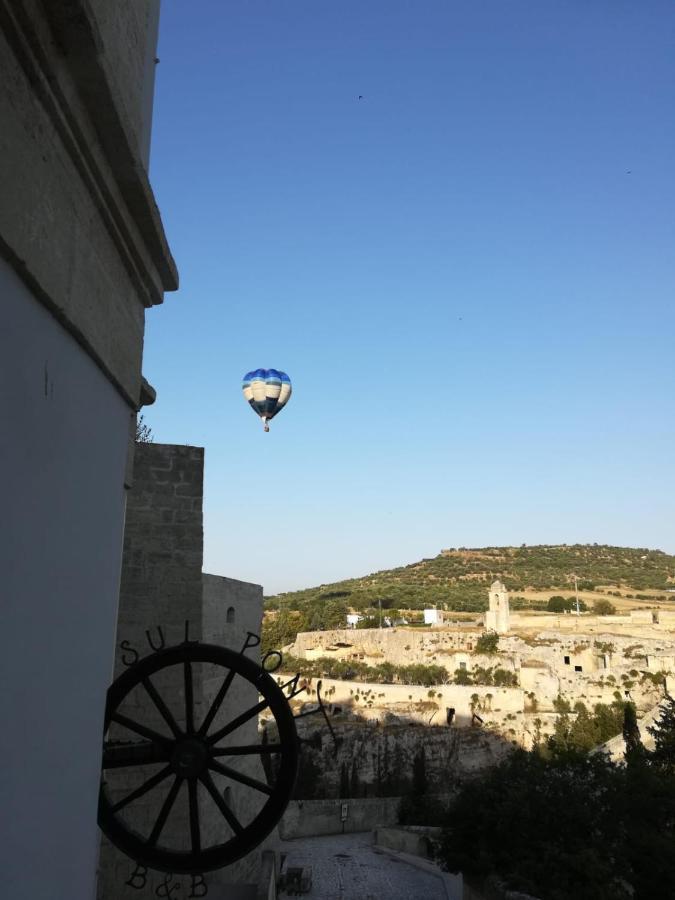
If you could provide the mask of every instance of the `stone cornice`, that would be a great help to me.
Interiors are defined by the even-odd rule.
[[[163,291],[176,289],[179,284],[177,270],[169,249],[147,175],[120,117],[124,107],[106,65],[100,36],[87,0],[33,0],[0,0],[0,24],[10,45],[88,189],[137,290],[139,298],[146,307],[162,302]],[[41,26],[47,20],[50,31]]]

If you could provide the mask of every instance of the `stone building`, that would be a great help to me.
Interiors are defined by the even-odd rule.
[[[443,625],[445,622],[450,620],[451,616],[444,610],[434,607],[432,608],[427,608],[423,610],[424,622],[426,625],[437,626]]]
[[[186,619],[189,623],[189,639],[241,650],[249,633],[260,634],[264,600],[261,586],[202,572],[203,548],[203,524],[202,517],[204,450],[196,447],[149,443],[136,445],[132,487],[128,493],[114,674],[119,676],[129,662],[163,645],[173,646],[184,641]],[[98,900],[145,900],[156,896],[166,876],[153,872],[133,882],[135,863],[102,836],[98,880]],[[203,876],[211,898],[226,896],[230,900],[255,892],[266,870],[262,857],[274,842],[274,837],[232,865]],[[255,685],[236,678],[219,713],[227,722],[259,701]],[[193,666],[195,721],[202,720],[222,682],[198,666]],[[200,824],[204,843],[225,841],[228,827],[208,797],[199,792]],[[183,679],[180,670],[152,677],[154,685],[172,706],[181,725]],[[235,781],[222,782],[228,805],[243,822],[251,811],[252,791]],[[140,833],[149,833],[157,817],[162,798],[161,786],[146,795],[137,816]],[[150,696],[141,696],[133,718],[161,731],[161,720]],[[265,781],[259,756],[244,756],[229,762],[242,774]],[[123,797],[137,786],[136,773],[123,770],[111,779],[111,787]],[[169,821],[170,839],[179,849],[189,836],[189,824],[179,819]],[[237,730],[237,741],[244,744],[258,744],[257,716]],[[171,876],[175,896],[190,896],[190,877]],[[252,647],[245,655],[260,663],[259,648]],[[125,741],[135,736],[122,730],[116,737]]]
[[[485,615],[485,628],[498,633],[503,634],[508,632],[510,625],[508,592],[501,581],[495,580],[492,584],[489,593],[489,608]]]
[[[5,529],[0,547],[3,627],[0,781],[5,832],[0,853],[3,895],[16,900],[92,900],[98,847],[96,815],[105,691],[110,681],[122,550],[126,475],[136,410],[154,394],[143,386],[141,367],[145,313],[177,285],[177,277],[147,175],[159,5],[158,0],[111,3],[107,0],[68,0],[40,3],[35,0],[0,0],[0,295],[3,315],[0,342],[2,413],[0,456],[5,476]]]

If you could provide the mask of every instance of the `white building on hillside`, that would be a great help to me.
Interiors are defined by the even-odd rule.
[[[425,625],[430,625],[432,626],[445,624],[444,623],[448,617],[448,615],[446,611],[433,608],[429,609],[424,609],[424,621]]]

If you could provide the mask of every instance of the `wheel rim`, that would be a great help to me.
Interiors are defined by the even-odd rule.
[[[210,644],[184,644],[149,655],[122,674],[109,689],[106,706],[103,775],[99,798],[99,825],[111,842],[136,861],[153,868],[175,873],[200,873],[229,865],[258,846],[277,824],[289,801],[297,775],[298,741],[292,713],[283,692],[268,672],[241,654]],[[236,743],[237,730],[268,708],[275,722],[279,739],[273,743]],[[223,705],[239,688],[238,678],[256,687],[261,701],[229,718]],[[212,685],[215,695],[201,707],[194,690],[195,671],[207,666],[218,673]],[[240,770],[244,759],[254,760],[256,756],[274,761],[272,776],[263,780]],[[177,678],[180,672],[183,689],[182,715],[176,714],[178,700],[154,683],[160,674]],[[246,789],[246,814],[233,810],[222,788],[223,783]],[[125,707],[139,694],[146,698],[153,711],[153,725],[142,721],[142,713],[129,714]],[[175,832],[182,824],[185,847],[176,847]],[[121,770],[125,785],[114,789],[115,770]],[[111,740],[114,729],[132,740]],[[134,814],[143,822],[136,827]]]

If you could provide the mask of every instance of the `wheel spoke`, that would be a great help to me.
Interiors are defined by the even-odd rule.
[[[170,765],[166,767],[147,780],[140,786],[120,801],[112,806],[112,811],[117,812],[129,804],[147,793],[164,780],[172,771]]]
[[[218,747],[211,749],[211,755],[217,757],[235,755],[257,755],[277,753],[281,752],[283,746],[279,743],[272,743],[268,744],[257,744],[234,746],[222,748]]]
[[[150,835],[147,840],[147,845],[151,846],[155,845],[165,825],[182,783],[182,779],[178,776],[176,776],[173,784],[163,804],[157,819]]]
[[[200,779],[207,789],[209,793],[235,834],[239,835],[243,833],[244,829],[243,827],[219,792],[208,770],[200,776]]]
[[[159,745],[154,742],[144,741],[142,742],[122,744],[108,743],[104,744],[102,766],[103,770],[110,769],[144,765],[168,761],[170,755],[165,745]]]
[[[116,712],[111,715],[111,720],[144,737],[162,746],[166,745],[172,740],[166,736],[119,713]]]
[[[142,682],[143,686],[167,724],[175,737],[179,737],[182,733],[173,715],[160,695],[152,683],[149,678],[144,678]]]
[[[201,852],[201,841],[199,815],[197,792],[197,781],[191,778],[188,782],[189,802],[189,813],[192,853],[197,854]]]
[[[222,684],[199,730],[200,735],[205,735],[217,713],[231,685],[236,673],[232,668],[224,679]]]
[[[248,786],[268,795],[272,794],[274,790],[265,783],[237,771],[214,760],[209,761],[209,768],[232,779]]]
[[[185,643],[165,648],[141,660],[110,685],[106,700],[106,727],[101,746],[103,760],[98,819],[102,831],[124,846],[128,854],[150,868],[186,867],[191,864],[216,869],[249,852],[277,823],[292,790],[300,748],[294,718],[285,694],[298,690],[296,685],[277,686],[258,664],[229,649],[186,639]],[[258,733],[259,715],[270,718],[271,724]],[[249,701],[235,702],[244,688],[251,691]],[[214,815],[214,835],[202,818]]]
[[[185,708],[186,712],[186,731],[191,734],[194,733],[194,705],[193,684],[191,663],[185,660],[184,665]]]
[[[246,712],[237,717],[228,724],[212,735],[208,739],[208,743],[212,745],[215,744],[224,737],[231,733],[269,706],[269,702],[264,699]]]

